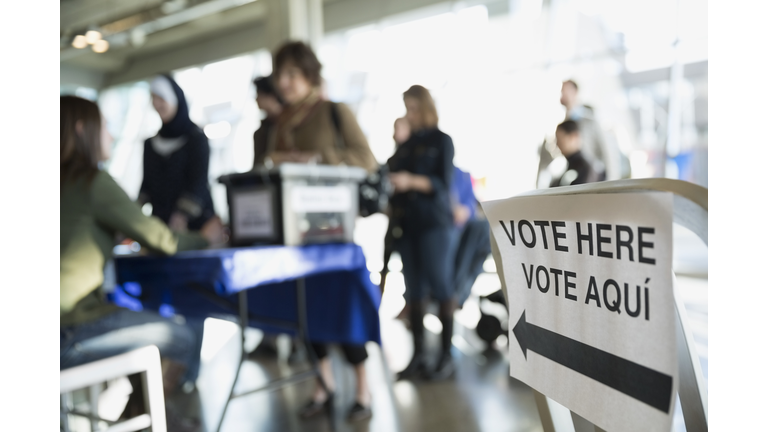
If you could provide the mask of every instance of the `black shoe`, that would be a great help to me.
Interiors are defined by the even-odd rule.
[[[186,417],[177,412],[173,409],[166,407],[166,430],[169,432],[201,432],[201,422],[199,418]]]
[[[248,354],[248,358],[277,358],[278,354],[277,350],[272,344],[262,341],[253,351]]]
[[[299,364],[307,361],[305,350],[297,349],[295,344],[294,344],[290,353],[287,360],[288,364]]]
[[[369,418],[372,416],[372,412],[370,406],[367,407],[356,401],[355,403],[350,409],[347,416],[347,420],[352,421],[357,421]]]
[[[419,377],[423,377],[427,372],[426,362],[424,355],[416,354],[412,359],[408,366],[402,371],[397,374],[397,380],[410,379]]]
[[[327,395],[326,401],[320,402],[310,400],[299,412],[299,416],[304,419],[308,419],[317,415],[323,412],[331,413],[333,409],[333,393]]]
[[[445,353],[441,355],[441,356],[435,369],[429,376],[429,380],[441,380],[453,377],[456,371],[455,364],[452,357],[449,353]]]

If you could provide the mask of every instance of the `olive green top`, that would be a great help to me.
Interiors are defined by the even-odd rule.
[[[107,172],[99,171],[90,183],[83,179],[61,184],[60,207],[60,326],[70,326],[99,318],[115,310],[117,306],[105,302],[99,293],[104,277],[104,267],[112,252],[118,232],[138,242],[142,247],[154,252],[170,255],[179,250],[207,247],[207,241],[198,234],[175,234],[158,218],[145,216],[139,207],[114,180]]]

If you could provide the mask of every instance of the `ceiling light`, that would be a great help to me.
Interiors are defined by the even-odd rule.
[[[101,40],[102,36],[101,33],[95,30],[90,30],[86,32],[85,38],[88,44],[94,44],[98,41]]]
[[[109,43],[105,40],[102,39],[95,42],[92,47],[93,51],[97,53],[103,53],[107,51],[109,47]]]
[[[134,28],[130,33],[130,38],[131,42],[134,47],[139,47],[143,45],[146,41],[146,32],[140,28]]]
[[[73,48],[82,49],[88,46],[88,43],[85,36],[81,35],[77,35],[74,39],[72,43]]]

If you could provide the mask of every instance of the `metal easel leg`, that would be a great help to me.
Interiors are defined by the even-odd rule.
[[[234,398],[234,393],[241,369],[242,364],[246,358],[245,345],[245,332],[248,325],[248,315],[247,294],[247,290],[243,290],[238,293],[239,319],[239,323],[241,335],[241,349],[240,358],[238,363],[236,372],[230,391],[229,395],[222,412],[216,431],[220,432],[230,401]]]
[[[66,392],[60,394],[60,406],[61,428],[62,432],[70,432],[69,420],[69,416],[68,412],[72,409],[71,397],[71,393]]]
[[[605,432],[605,431],[577,414],[571,411],[572,420],[575,432]]]
[[[89,411],[93,416],[98,416],[98,406],[99,396],[101,392],[101,384],[90,385],[88,393],[89,401]],[[100,425],[98,420],[91,419],[91,431],[97,431],[101,429]]]
[[[539,414],[541,419],[544,432],[605,432],[605,431],[567,408],[537,391],[533,390],[534,396]]]
[[[532,389],[536,403],[539,414],[541,419],[542,425],[544,432],[555,432],[555,429],[551,413],[547,401],[547,397],[543,394],[537,391]]]
[[[707,387],[704,381],[700,363],[692,333],[688,321],[684,304],[675,287],[676,323],[677,342],[679,373],[679,380],[678,393],[687,431],[708,431]]]

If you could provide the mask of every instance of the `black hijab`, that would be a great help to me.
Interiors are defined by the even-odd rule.
[[[167,74],[160,75],[169,81],[177,98],[177,111],[173,119],[169,122],[163,124],[158,134],[162,137],[167,138],[175,138],[183,135],[189,132],[192,128],[196,127],[189,117],[189,110],[186,99],[182,90],[176,82]]]

